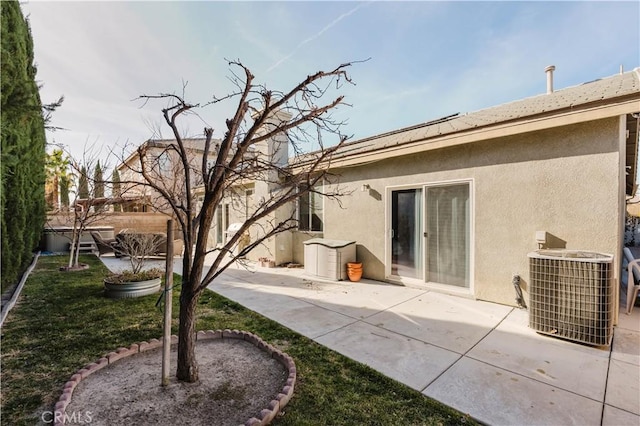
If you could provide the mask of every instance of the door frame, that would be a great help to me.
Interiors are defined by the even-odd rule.
[[[423,183],[385,186],[385,193],[385,262],[385,279],[390,282],[415,287],[432,289],[442,292],[466,296],[474,296],[475,260],[475,183],[473,178],[456,179],[435,181]],[[467,184],[469,188],[469,282],[469,287],[461,287],[426,281],[426,240],[423,236],[421,244],[423,258],[422,279],[404,277],[392,274],[392,225],[391,221],[392,209],[392,191],[411,189],[422,189],[422,195],[423,229],[426,230],[426,188],[431,187],[455,185]]]

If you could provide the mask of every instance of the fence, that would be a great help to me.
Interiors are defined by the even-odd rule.
[[[113,226],[115,235],[123,229],[129,229],[144,233],[155,233],[166,232],[167,220],[172,218],[170,216],[162,213],[158,213],[142,212],[138,213],[130,212],[107,212],[96,221],[92,223],[91,226]],[[56,214],[47,216],[47,225],[52,227],[61,226],[73,226],[73,215],[69,214]],[[180,232],[180,229],[176,227],[175,232]]]

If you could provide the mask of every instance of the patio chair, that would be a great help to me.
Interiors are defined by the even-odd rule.
[[[91,235],[98,249],[99,256],[106,254],[115,252],[114,247],[115,239],[105,239],[97,232],[90,232]]]
[[[161,256],[166,255],[167,251],[167,240],[166,236],[164,236],[158,240],[156,252],[156,255]],[[182,239],[173,239],[173,251],[172,256],[181,256],[184,248],[184,244]]]
[[[627,283],[626,310],[627,314],[631,314],[632,309],[634,305],[640,290],[640,259],[635,259],[630,249],[626,247],[624,249],[624,254],[628,261],[627,274]]]

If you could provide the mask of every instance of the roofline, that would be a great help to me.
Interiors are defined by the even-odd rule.
[[[128,164],[137,154],[138,149],[143,146],[148,144],[151,140],[152,139],[148,139],[143,142],[143,143],[139,145],[122,161],[120,163],[116,168],[120,170],[124,169],[126,164]]]
[[[121,162],[117,167],[118,170],[124,169],[126,164],[137,157],[137,152],[139,148],[144,146],[155,147],[160,147],[164,146],[162,142],[169,144],[175,142],[177,139],[150,139],[152,138],[146,140],[135,149],[132,153],[128,155],[126,159]],[[183,140],[200,141],[205,141],[205,138],[190,137],[188,138],[183,138]],[[190,150],[204,152],[204,150],[199,148],[187,148]],[[220,139],[213,139],[212,137],[212,141],[220,141]]]
[[[482,141],[579,123],[617,116],[640,111],[640,93],[636,92],[616,98],[612,98],[524,117],[436,136],[412,140],[411,133],[424,127],[423,125],[406,128],[391,133],[407,132],[407,142],[395,145],[354,154],[337,155],[326,161],[321,167],[331,169],[354,166],[394,157]],[[386,136],[389,132],[384,134],[359,140],[348,144],[350,145]],[[294,173],[304,167],[307,162],[292,165]]]

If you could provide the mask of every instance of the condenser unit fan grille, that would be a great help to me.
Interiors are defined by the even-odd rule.
[[[612,337],[613,323],[612,256],[590,252],[540,250],[529,254],[530,262],[530,310],[529,325],[538,332],[592,345],[609,345]]]

